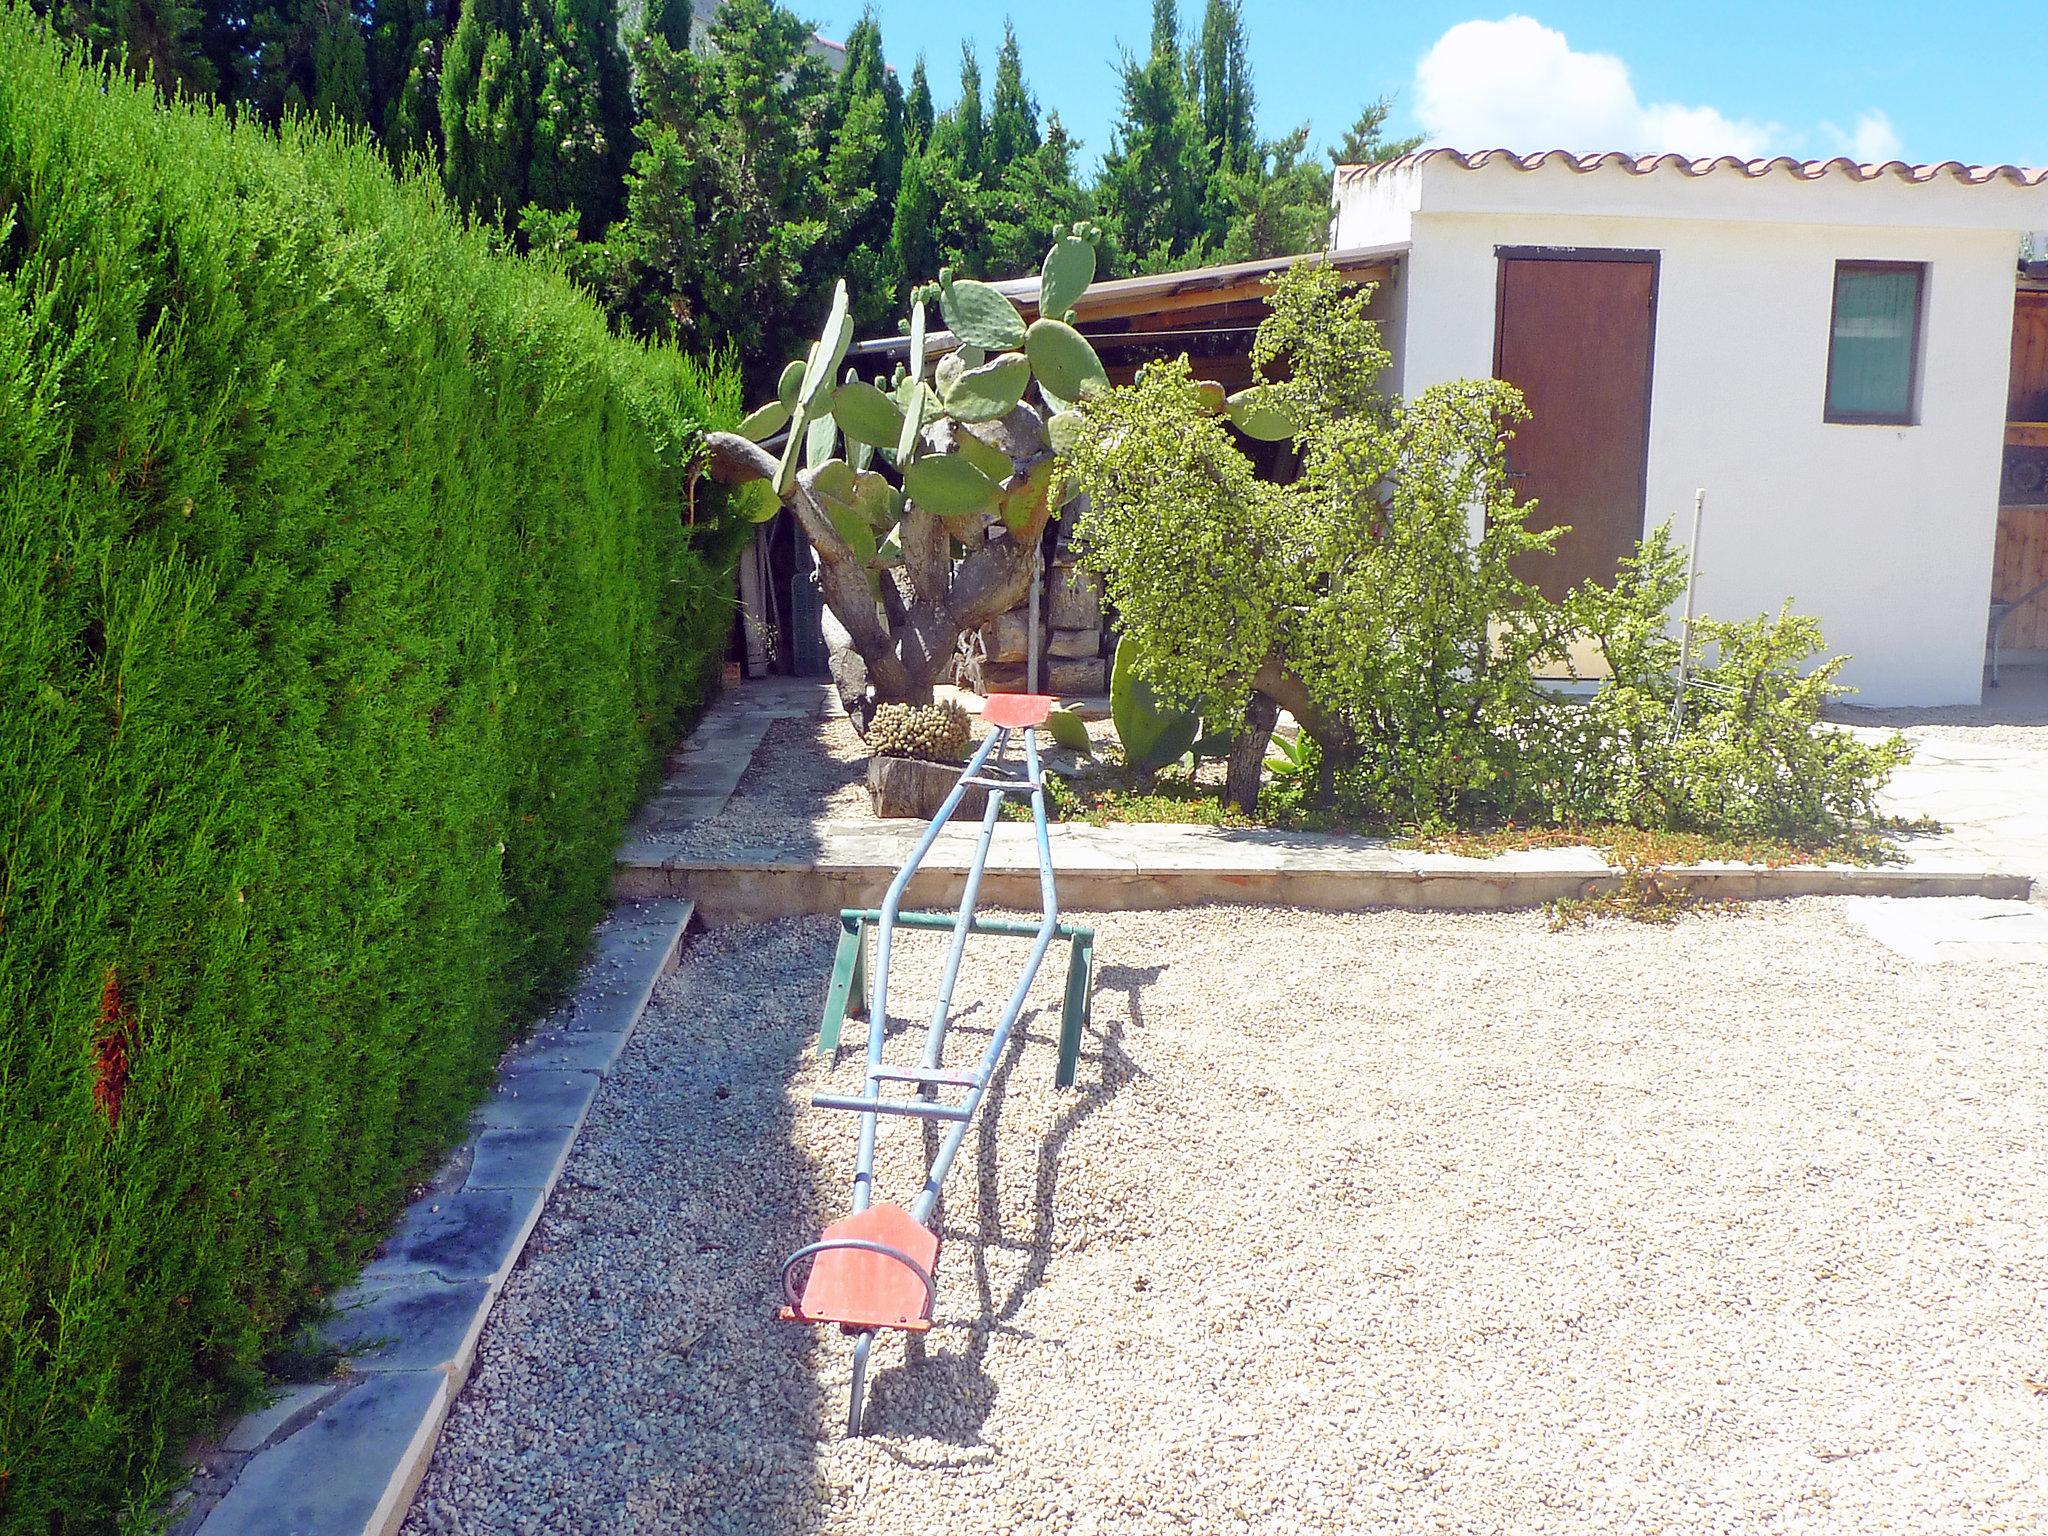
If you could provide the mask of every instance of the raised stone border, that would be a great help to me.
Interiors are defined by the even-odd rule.
[[[350,1352],[344,1376],[288,1388],[271,1404],[241,1419],[204,1458],[173,1528],[174,1536],[387,1536],[398,1529],[433,1452],[445,1416],[467,1378],[485,1320],[553,1188],[599,1084],[635,1028],[658,977],[673,968],[692,906],[686,899],[623,900],[595,932],[592,954],[573,998],[504,1058],[493,1095],[472,1117],[472,1134],[405,1214],[357,1283],[335,1297],[336,1313],[320,1332],[325,1343]]]
[[[1165,909],[1214,901],[1347,911],[1379,906],[1454,909],[1508,909],[1593,894],[1615,887],[1624,876],[1592,848],[1538,850],[1478,858],[1395,849],[1362,838],[1169,825],[1093,826],[1071,822],[1050,827],[1063,906],[1076,910]],[[922,828],[827,822],[819,830],[818,846],[804,854],[718,860],[680,857],[666,846],[636,839],[622,849],[613,888],[624,896],[688,896],[708,924],[750,921],[876,905]],[[1667,867],[1659,877],[1705,898],[1746,900],[1819,895],[2028,897],[2031,881],[1964,858],[1919,858],[1896,866],[1762,866],[1722,863]],[[1035,907],[1039,880],[1028,826],[999,825],[981,895],[989,904]],[[907,894],[917,906],[950,904],[959,898],[977,829],[953,824],[942,833]]]

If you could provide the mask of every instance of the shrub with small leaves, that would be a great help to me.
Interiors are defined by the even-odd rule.
[[[874,755],[909,758],[940,762],[955,762],[965,758],[971,730],[969,715],[957,702],[949,701],[927,706],[892,704],[879,706],[869,726],[865,741]]]

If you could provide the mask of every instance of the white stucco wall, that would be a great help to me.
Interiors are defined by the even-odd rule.
[[[1660,252],[1646,521],[1672,520],[1683,541],[1695,486],[1709,492],[1701,542],[1700,609],[1720,618],[1775,612],[1786,599],[1821,620],[1831,649],[1855,656],[1843,675],[1870,705],[1976,702],[1980,696],[2006,395],[2018,225],[1960,228],[1949,222],[1988,188],[1779,185],[1699,196],[1700,182],[1616,173],[1610,178],[1499,170],[1455,173],[1452,195],[1433,197],[1413,180],[1340,200],[1336,234],[1340,246],[1406,238],[1412,243],[1401,283],[1404,395],[1448,379],[1485,376],[1492,370],[1497,246],[1641,248]],[[1919,423],[1909,427],[1827,425],[1822,418],[1834,265],[1840,258],[1927,262]],[[1883,214],[1885,224],[1806,222],[1787,216],[1811,210],[1815,218]],[[1743,191],[1768,193],[1743,207]]]

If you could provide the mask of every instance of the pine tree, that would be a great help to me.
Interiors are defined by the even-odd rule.
[[[1383,97],[1367,105],[1339,142],[1328,153],[1334,165],[1370,164],[1397,158],[1418,149],[1423,141],[1420,135],[1392,140],[1383,138],[1384,129],[1392,108],[1392,99]]]
[[[1164,270],[1201,261],[1208,251],[1208,234],[1203,215],[1212,172],[1198,106],[1187,89],[1185,63],[1180,54],[1174,0],[1154,0],[1151,54],[1142,62],[1127,55],[1122,63],[1122,107],[1099,181],[1098,200],[1124,262],[1135,270]]]
[[[988,159],[990,172],[999,176],[1017,161],[1036,154],[1041,144],[1037,105],[1023,82],[1019,49],[1013,26],[1006,20],[1004,39],[997,65],[988,130]]]
[[[1330,174],[1314,156],[1306,158],[1309,130],[1305,125],[1284,138],[1262,144],[1254,152],[1257,158],[1244,168],[1221,171],[1216,187],[1224,225],[1218,241],[1217,258],[1226,262],[1305,253],[1327,245],[1330,224]]]
[[[643,37],[637,49],[642,115],[636,130],[640,144],[627,179],[627,214],[608,239],[618,263],[607,284],[632,323],[642,331],[673,335],[693,347],[734,346],[747,366],[750,391],[764,388],[798,345],[829,287],[818,138],[827,98],[826,72],[805,50],[810,30],[787,10],[766,0],[726,0],[710,29],[706,51],[676,51],[660,34]]]

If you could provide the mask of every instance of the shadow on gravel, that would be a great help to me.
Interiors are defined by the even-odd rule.
[[[975,1222],[948,1230],[953,1242],[971,1247],[979,1316],[965,1351],[932,1351],[923,1336],[910,1335],[902,1365],[878,1373],[871,1389],[869,1424],[872,1432],[936,1440],[973,1448],[978,1454],[940,1460],[911,1455],[884,1443],[884,1452],[902,1464],[924,1467],[980,1465],[993,1459],[981,1435],[998,1390],[983,1366],[993,1338],[1031,1336],[1012,1322],[1044,1280],[1053,1255],[1059,1163],[1063,1148],[1077,1129],[1114,1100],[1141,1073],[1124,1048],[1127,1029],[1143,1027],[1141,992],[1164,968],[1111,965],[1096,971],[1090,1028],[1085,1036],[1075,1087],[1059,1097],[1060,1111],[1037,1150],[1028,1228],[1015,1233],[1005,1229],[997,1182],[1000,1116],[1024,1044],[1040,1047],[1030,1058],[1031,1070],[1045,1066],[1056,1051],[1060,1020],[1058,1007],[1032,1009],[1023,1014],[1004,1059],[999,1063],[972,1137],[975,1174]],[[1025,1267],[998,1292],[988,1260],[992,1249],[1026,1253]],[[984,1049],[992,1019],[975,1026],[976,1009],[956,1025],[962,1040],[978,1036]],[[938,1148],[937,1127],[927,1127],[927,1158]],[[1111,994],[1121,994],[1120,1002],[1104,1007]],[[945,1231],[946,1204],[938,1212]]]
[[[407,1535],[522,1530],[752,1536],[806,1529],[827,1493],[819,1469],[821,1426],[833,1420],[839,1383],[819,1380],[816,1335],[776,1319],[781,1257],[814,1239],[817,1211],[838,1202],[797,1142],[786,1085],[810,1053],[838,925],[815,917],[695,936],[619,1064],[523,1260],[513,1315],[496,1319],[472,1392],[497,1400],[484,1435],[466,1433],[461,1403],[442,1460],[457,1446],[465,1464],[431,1477]]]

